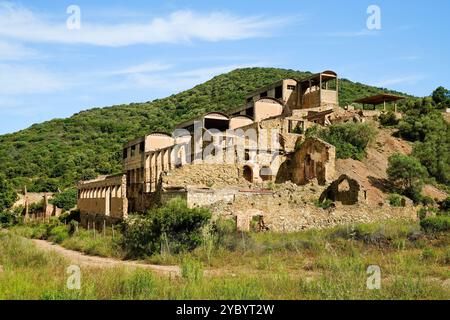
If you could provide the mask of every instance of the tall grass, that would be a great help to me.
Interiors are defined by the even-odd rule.
[[[67,279],[66,268],[70,263],[53,254],[38,252],[31,242],[10,234],[0,234],[0,263],[5,271],[0,274],[0,299],[7,299],[450,299],[450,289],[447,281],[450,277],[450,234],[445,233],[428,236],[421,232],[417,222],[399,221],[390,221],[371,224],[339,227],[327,230],[312,230],[290,234],[262,233],[253,234],[239,233],[231,229],[192,252],[176,255],[157,255],[150,258],[154,262],[180,264],[182,273],[180,277],[172,278],[155,275],[151,271],[119,268],[98,270],[82,268],[82,289],[78,291],[67,290],[65,284]],[[381,269],[381,290],[369,290],[366,286],[368,265],[378,265]],[[83,236],[92,241],[91,234],[81,230],[80,235],[64,240],[82,243],[72,247],[83,246]],[[111,242],[104,254],[109,255],[112,247]]]

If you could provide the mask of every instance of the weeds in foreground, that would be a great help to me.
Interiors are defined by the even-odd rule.
[[[0,236],[0,263],[5,271],[0,274],[0,298],[27,299],[450,299],[450,289],[448,285],[450,256],[450,237],[448,233],[425,234],[417,222],[401,221],[384,222],[341,227],[325,230],[312,230],[290,234],[263,233],[249,234],[236,233],[228,224],[217,227],[219,236],[189,253],[156,255],[149,257],[150,262],[177,264],[181,266],[181,276],[176,278],[158,276],[146,270],[111,269],[107,270],[82,269],[82,290],[77,292],[65,288],[67,262],[58,256],[38,252],[31,243],[12,234]],[[367,290],[367,268],[371,264],[381,268],[381,290]],[[89,232],[81,230],[77,240],[83,243],[83,236],[92,241]],[[63,245],[74,239],[77,235],[63,241]],[[105,255],[113,251],[110,243]]]

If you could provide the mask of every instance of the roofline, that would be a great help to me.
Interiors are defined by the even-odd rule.
[[[313,74],[310,76],[302,79],[297,82],[299,83],[303,83],[308,81],[319,77],[322,75],[326,75],[331,77],[338,78],[338,74],[334,71],[330,70],[326,70],[324,71],[319,73]]]
[[[230,119],[230,115],[219,111],[216,112],[212,111],[214,112],[209,112],[201,115],[201,116],[187,120],[178,124],[175,128],[177,129],[181,129],[187,126],[189,126],[195,123],[195,121],[199,121],[202,122],[202,120],[206,117],[211,114],[219,114],[224,116],[228,118],[228,120]]]
[[[287,105],[282,101],[276,98],[270,97],[262,97],[257,100],[253,102],[256,103],[262,100],[271,100],[276,102],[283,106],[283,107]]]
[[[376,105],[377,105],[381,104],[385,102],[393,102],[405,99],[407,98],[406,96],[402,96],[394,94],[384,93],[380,93],[382,94],[379,94],[367,97],[357,99],[352,102],[356,103]]]
[[[246,98],[252,97],[259,93],[269,90],[271,88],[278,86],[279,84],[283,84],[284,81],[288,80],[292,80],[298,83],[298,80],[293,78],[285,78],[267,85],[259,88],[247,94],[245,97]]]

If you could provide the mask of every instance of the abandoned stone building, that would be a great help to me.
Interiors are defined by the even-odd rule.
[[[212,112],[195,119],[179,124],[172,135],[155,132],[126,143],[123,148],[123,174],[99,177],[90,181],[83,181],[78,184],[78,206],[84,223],[90,220],[102,219],[110,223],[126,218],[128,213],[143,212],[172,198],[179,197],[186,200],[189,206],[208,206],[219,213],[226,205],[230,214],[234,215],[240,224],[254,216],[262,216],[261,212],[274,215],[288,202],[292,204],[292,195],[286,195],[287,199],[277,200],[268,186],[289,182],[299,186],[314,182],[323,188],[331,186],[327,194],[333,197],[348,197],[360,199],[364,191],[349,181],[351,188],[344,196],[335,191],[335,147],[321,140],[314,138],[305,139],[306,130],[315,125],[326,126],[337,122],[364,121],[364,115],[361,111],[345,110],[339,107],[339,79],[334,71],[325,71],[300,80],[285,79],[255,91],[247,96],[243,106],[233,109],[229,113]],[[253,204],[245,213],[234,208],[246,207],[240,203]],[[271,226],[276,230],[278,222],[274,221]],[[303,228],[298,224],[297,230]]]

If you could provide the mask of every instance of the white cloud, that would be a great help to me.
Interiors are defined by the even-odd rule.
[[[112,85],[109,89],[148,89],[169,90],[173,93],[176,91],[186,90],[194,86],[209,80],[215,76],[228,72],[238,68],[253,67],[264,65],[260,62],[242,65],[230,65],[205,68],[192,69],[183,71],[148,73],[133,73],[125,74],[123,82]]]
[[[33,67],[18,65],[0,64],[0,94],[9,95],[34,94],[39,93],[48,93],[63,89],[67,87],[68,83],[56,75],[43,68]]]
[[[111,75],[123,75],[139,73],[146,73],[162,71],[172,68],[172,65],[159,63],[160,62],[149,62],[141,64],[132,66],[119,70],[118,70],[111,72]]]
[[[392,78],[382,80],[374,84],[376,86],[381,87],[385,87],[399,85],[410,85],[418,83],[420,80],[424,79],[424,76],[420,75],[408,75],[408,76]]]
[[[3,61],[8,60],[20,60],[29,58],[33,58],[38,56],[38,52],[32,49],[25,47],[22,45],[8,42],[0,41],[0,61],[3,60]]]
[[[27,8],[8,2],[0,2],[0,36],[26,41],[63,43],[70,44],[84,44],[115,47],[139,44],[172,43],[184,43],[196,40],[211,41],[234,40],[256,37],[266,36],[270,34],[274,27],[280,26],[286,23],[286,19],[258,16],[241,17],[222,12],[215,12],[204,14],[188,10],[176,11],[165,17],[155,18],[147,23],[134,23],[110,25],[104,24],[91,24],[83,20],[81,22],[81,30],[68,30],[64,20],[59,23],[52,23]]]

